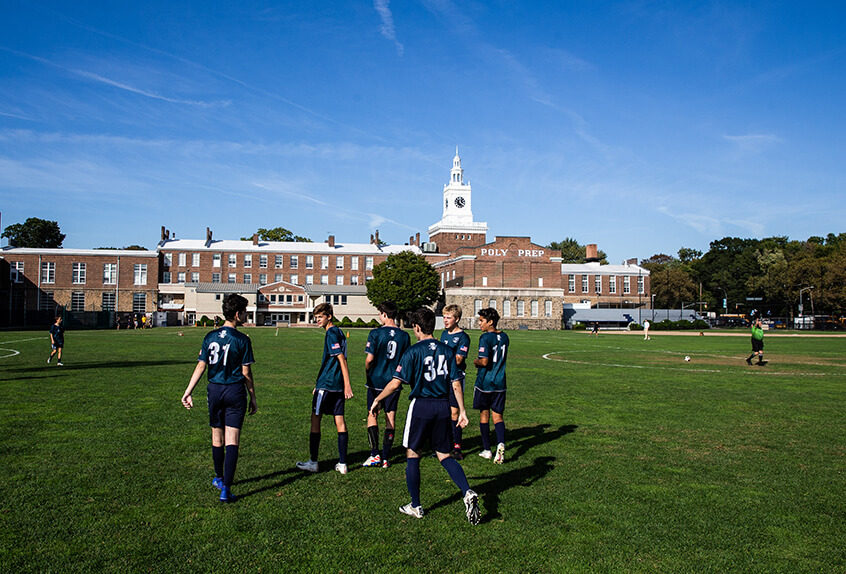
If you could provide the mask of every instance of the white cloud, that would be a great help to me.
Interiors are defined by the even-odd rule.
[[[729,135],[725,134],[723,139],[733,144],[740,151],[754,153],[758,153],[771,146],[782,142],[784,140],[773,134],[757,134]]]
[[[395,28],[393,20],[393,16],[389,6],[389,0],[374,0],[374,7],[378,13],[382,22],[380,29],[382,36],[395,44],[399,56],[402,56],[404,52],[404,46],[397,40]]]

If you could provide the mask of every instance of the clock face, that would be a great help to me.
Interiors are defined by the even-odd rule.
[[[465,206],[465,199],[460,196],[455,199],[455,205],[457,208],[461,208]]]

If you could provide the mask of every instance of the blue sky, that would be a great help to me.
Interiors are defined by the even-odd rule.
[[[457,144],[472,191],[475,220],[488,222],[490,235],[530,235],[540,245],[567,237],[599,245],[613,262],[691,247],[706,250],[710,241],[726,236],[756,237],[787,235],[794,239],[845,231],[846,35],[846,4],[825,2],[543,2],[430,0],[337,2],[56,2],[0,0],[0,208],[3,226],[33,217],[57,220],[67,236],[65,247],[84,248],[138,244],[153,248],[163,224],[182,238],[203,238],[207,225],[219,239],[250,235],[256,228],[282,226],[321,242],[332,232],[342,241],[365,242],[376,227],[385,241],[402,243],[441,218],[441,194]]]

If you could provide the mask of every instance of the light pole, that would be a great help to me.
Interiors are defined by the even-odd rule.
[[[654,301],[656,294],[652,293],[654,294],[651,294],[651,301],[652,319],[653,324],[655,320],[655,310]]]

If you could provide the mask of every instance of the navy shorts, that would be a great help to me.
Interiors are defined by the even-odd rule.
[[[759,352],[763,351],[764,345],[763,339],[760,339],[760,340],[752,338],[751,340],[752,342],[752,351],[755,352]]]
[[[459,405],[452,387],[452,385],[450,382],[449,393],[448,397],[450,406],[451,407],[458,409]],[[463,397],[464,389],[464,378],[461,381],[461,392]]]
[[[403,446],[418,453],[428,441],[435,452],[448,453],[452,450],[452,435],[453,425],[450,415],[449,403],[447,399],[413,399],[409,405],[403,437]]]
[[[344,393],[339,391],[330,391],[323,389],[318,389],[313,393],[312,410],[312,414],[319,415],[324,415],[343,416],[345,412],[345,402]]]
[[[230,384],[224,384],[210,383],[207,387],[207,392],[209,412],[209,423],[211,427],[216,428],[230,427],[241,428],[246,414],[248,404],[247,391],[244,383]]]
[[[504,413],[506,395],[506,391],[496,392],[483,392],[476,388],[474,391],[473,409],[480,410],[491,410],[499,414]]]
[[[398,390],[386,397],[382,402],[382,410],[385,412],[396,412],[398,408],[398,403],[401,392],[398,388]],[[367,410],[369,411],[375,398],[381,393],[382,389],[374,389],[367,386]]]
[[[63,343],[52,344],[51,346],[53,351],[64,348],[63,347]]]

